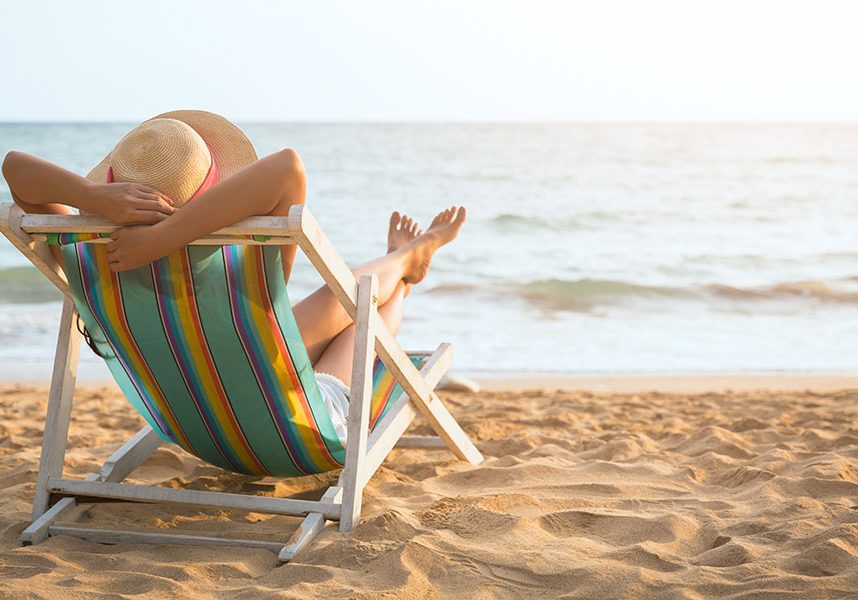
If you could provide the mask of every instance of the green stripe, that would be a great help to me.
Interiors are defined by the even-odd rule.
[[[224,469],[230,467],[212,440],[185,383],[171,350],[161,319],[150,265],[139,269],[120,273],[120,280],[126,311],[126,320],[139,349],[193,448],[199,457]]]

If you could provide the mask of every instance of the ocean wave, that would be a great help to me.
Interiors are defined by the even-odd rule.
[[[583,278],[574,280],[554,279],[536,280],[513,286],[513,291],[520,297],[546,308],[557,310],[588,311],[600,305],[617,303],[625,299],[640,298],[683,298],[689,296],[690,292],[681,288],[638,284],[625,281]]]
[[[441,285],[431,288],[430,292],[454,295],[466,295],[483,294],[494,297],[501,296],[526,300],[548,310],[587,312],[599,306],[618,305],[628,301],[647,300],[655,302],[674,301],[725,301],[744,304],[773,301],[788,302],[805,301],[858,304],[858,289],[855,285],[858,277],[847,277],[834,281],[807,281],[785,282],[764,286],[744,287],[718,283],[705,285],[684,287],[651,285],[619,280],[582,278],[578,279],[539,279],[517,284],[492,284],[482,285],[462,283]]]
[[[557,224],[547,219],[536,216],[528,216],[510,213],[503,213],[497,215],[490,220],[491,225],[503,230],[526,229],[558,229]]]
[[[647,284],[623,280],[587,278],[570,279],[548,278],[515,283],[489,283],[483,284],[467,282],[441,284],[427,289],[432,294],[471,296],[478,294],[494,299],[500,296],[525,300],[551,310],[588,311],[600,305],[615,305],[634,300],[671,301],[715,300],[745,303],[772,301],[809,301],[829,303],[858,304],[858,274],[829,281],[805,281],[783,282],[759,286],[741,286],[719,283],[685,287]],[[0,304],[29,304],[53,302],[61,299],[58,291],[33,266],[0,267]]]
[[[37,269],[27,266],[0,268],[0,304],[23,304],[53,302],[61,299],[60,293]]]
[[[840,282],[847,281],[855,281],[853,277],[843,279],[839,282],[805,281],[779,283],[769,286],[743,288],[720,284],[713,284],[705,288],[715,296],[738,300],[773,300],[810,299],[827,302],[848,303],[858,303],[858,290],[844,288]]]
[[[524,215],[512,213],[502,213],[493,217],[490,221],[492,226],[504,231],[517,230],[539,230],[562,231],[569,231],[585,229],[586,226],[580,217],[571,217],[553,218],[531,215]]]

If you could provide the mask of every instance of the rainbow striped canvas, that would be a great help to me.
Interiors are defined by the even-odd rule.
[[[65,268],[77,310],[116,381],[131,403],[163,438],[210,463],[234,472],[262,475],[291,476],[328,471],[342,467],[346,451],[335,432],[316,383],[315,376],[295,322],[282,273],[279,248],[271,246],[190,246],[140,269],[117,274],[109,272],[105,245],[80,243],[83,238],[74,233],[53,237],[49,242],[61,246]],[[402,390],[379,360],[375,361],[370,428],[374,427]],[[417,365],[423,357],[411,357]]]

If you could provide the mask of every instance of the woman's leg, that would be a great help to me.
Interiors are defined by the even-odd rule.
[[[328,373],[341,379],[346,385],[350,386],[353,364],[353,358],[356,330],[354,325],[350,325],[332,340],[319,358],[314,367],[317,372]],[[386,303],[379,307],[378,311],[381,318],[394,335],[398,332],[402,320],[404,299],[407,293],[407,285],[400,281]]]
[[[293,311],[306,348],[312,363],[316,363],[332,340],[350,325],[352,321],[339,302],[327,286],[323,286],[293,306]],[[384,306],[395,293],[413,264],[413,252],[405,248],[406,244],[417,237],[421,233],[416,223],[409,217],[394,212],[391,216],[388,234],[388,254],[352,270],[358,280],[362,274],[375,273],[379,281],[378,295],[379,299],[379,306]]]
[[[421,233],[409,217],[400,217],[397,212],[392,215],[388,241],[389,249],[394,248],[388,255],[366,264],[353,271],[356,276],[375,272],[379,280],[378,303],[381,307],[392,298],[400,283],[413,284],[422,280],[428,272],[434,253],[442,246],[455,239],[466,218],[466,210],[462,207],[453,207],[437,214],[427,232]],[[328,287],[322,287],[307,298],[296,304],[293,309],[300,332],[312,364],[316,364],[332,340],[353,322]]]
[[[328,286],[323,286],[293,306],[296,321],[311,362],[315,365],[331,341],[352,324],[352,320]],[[392,253],[352,270],[358,280],[362,275],[374,273],[379,278],[378,299],[381,306],[388,303],[393,297],[398,287],[401,287],[408,263],[407,258],[401,254]]]

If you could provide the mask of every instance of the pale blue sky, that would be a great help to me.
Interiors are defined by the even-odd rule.
[[[858,120],[858,2],[847,0],[593,0],[589,2],[529,0],[387,1],[287,1],[159,0],[120,2],[26,0],[0,2],[0,54],[3,58],[0,120],[138,120],[172,108],[204,108],[241,120]]]

